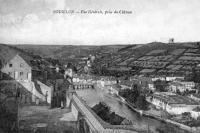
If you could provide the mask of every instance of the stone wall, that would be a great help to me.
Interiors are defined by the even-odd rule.
[[[49,103],[50,104],[51,103],[51,98],[52,98],[52,90],[54,89],[44,84],[42,82],[38,81],[37,82],[39,84],[44,97],[45,96],[47,92],[47,103]],[[46,98],[46,97],[45,97]],[[46,99],[45,100],[46,100]]]
[[[75,106],[74,103],[71,103],[71,111],[73,115],[75,118],[76,121],[78,117],[78,110]]]

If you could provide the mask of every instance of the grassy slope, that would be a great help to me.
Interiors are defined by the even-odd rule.
[[[111,51],[115,51],[119,49],[125,47],[122,45],[115,45],[97,46],[87,46],[82,45],[78,46],[66,45],[16,45],[16,47],[22,49],[26,51],[33,52],[35,54],[37,54],[44,57],[61,58],[66,58],[72,56],[70,55],[75,55],[75,57],[89,56],[87,55],[92,54],[93,54],[97,52]]]

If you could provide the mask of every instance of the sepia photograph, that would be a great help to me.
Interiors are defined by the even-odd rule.
[[[160,0],[0,0],[0,133],[200,133],[200,0]]]

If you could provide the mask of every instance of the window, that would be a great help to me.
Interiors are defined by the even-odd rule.
[[[12,74],[12,72],[8,72],[9,76],[13,75]]]
[[[12,64],[9,64],[9,67],[12,67]]]
[[[20,76],[24,75],[23,74],[23,72],[20,72]]]
[[[21,62],[20,67],[23,67],[25,65],[22,63]]]

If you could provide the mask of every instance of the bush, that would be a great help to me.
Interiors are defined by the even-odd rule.
[[[182,116],[187,118],[191,118],[191,113],[189,112],[185,112],[181,114],[183,115]]]

